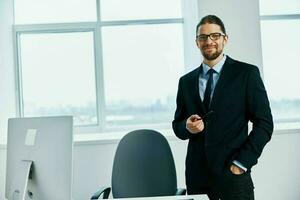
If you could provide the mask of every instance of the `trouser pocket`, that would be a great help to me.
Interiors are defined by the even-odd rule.
[[[233,174],[229,168],[227,168],[225,173],[224,174],[222,184],[220,184],[220,190],[221,196],[220,194],[222,200],[250,200],[254,199],[254,187],[250,172],[246,172],[240,175]]]

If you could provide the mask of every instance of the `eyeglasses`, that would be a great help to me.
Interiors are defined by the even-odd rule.
[[[196,36],[197,40],[202,41],[200,42],[205,41],[209,38],[208,37],[213,41],[216,41],[217,40],[222,36],[226,36],[225,34],[219,33],[212,33],[207,35],[205,34],[201,34]]]

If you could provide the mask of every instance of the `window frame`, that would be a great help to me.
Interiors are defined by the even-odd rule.
[[[93,32],[94,38],[94,53],[95,67],[96,99],[97,125],[82,125],[74,126],[74,133],[96,133],[109,132],[134,129],[148,127],[158,129],[163,129],[168,128],[171,126],[164,123],[160,124],[144,124],[121,126],[115,129],[108,130],[106,129],[105,112],[104,77],[103,68],[102,35],[101,31],[102,27],[115,26],[145,25],[162,24],[182,24],[183,28],[183,42],[184,48],[183,52],[184,66],[185,71],[190,70],[186,67],[191,66],[191,60],[197,57],[191,48],[194,46],[193,40],[194,36],[194,32],[188,31],[186,30],[194,30],[195,25],[198,23],[198,0],[193,0],[189,1],[181,0],[182,8],[182,18],[158,19],[126,20],[106,21],[101,21],[100,4],[100,0],[96,0],[97,22],[83,22],[61,23],[33,24],[23,24],[13,25],[14,43],[15,74],[16,90],[16,115],[19,117],[24,117],[24,110],[22,80],[22,69],[20,36],[23,34],[63,33],[80,32]]]

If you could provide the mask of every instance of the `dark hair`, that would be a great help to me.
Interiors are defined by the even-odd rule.
[[[226,36],[226,32],[224,24],[220,18],[214,15],[208,15],[204,17],[203,17],[199,23],[198,24],[196,28],[196,35],[198,34],[198,30],[200,26],[206,24],[206,23],[219,25],[221,29],[221,30]]]

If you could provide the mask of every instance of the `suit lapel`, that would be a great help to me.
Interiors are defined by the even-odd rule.
[[[200,96],[199,91],[199,77],[201,72],[202,74],[203,66],[201,65],[196,72],[197,73],[193,73],[193,76],[191,78],[191,84],[188,84],[194,88],[191,88],[191,90],[193,93],[193,98],[195,101],[198,108],[199,111],[200,109],[200,113],[197,114],[203,113],[201,114],[205,113],[205,110],[204,105]]]
[[[215,104],[222,94],[226,93],[226,91],[224,89],[229,81],[233,79],[234,75],[235,75],[234,70],[233,64],[236,62],[228,56],[227,57],[223,67],[218,81],[215,87],[213,96],[211,101],[211,105],[210,106],[211,110],[214,110]]]

